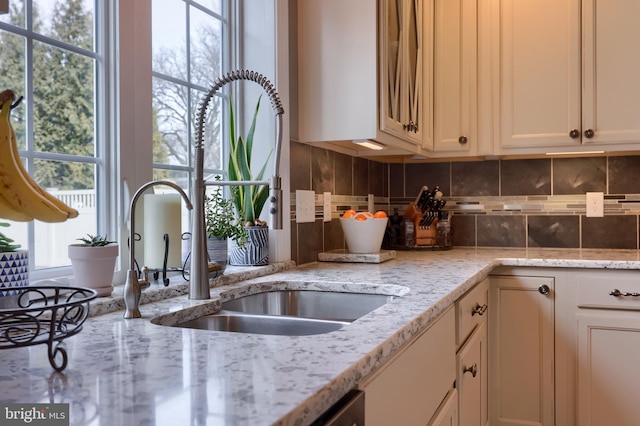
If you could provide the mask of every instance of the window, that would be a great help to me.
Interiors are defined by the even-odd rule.
[[[30,251],[30,266],[32,270],[68,265],[66,246],[87,233],[96,233],[104,227],[101,223],[105,212],[98,209],[107,195],[104,186],[105,169],[109,166],[103,159],[106,146],[104,125],[105,41],[99,36],[103,33],[96,23],[102,22],[104,2],[89,0],[10,0],[10,14],[0,15],[0,70],[0,88],[14,90],[18,96],[24,96],[24,102],[11,113],[21,156],[28,171],[38,184],[79,211],[79,217],[63,223],[52,224],[36,221],[15,223],[5,232]]]
[[[153,147],[154,179],[170,179],[186,190],[191,182],[193,146],[192,136],[195,132],[197,110],[202,99],[216,78],[221,75],[227,61],[225,54],[230,50],[225,48],[228,38],[227,5],[223,0],[154,0],[152,4],[153,86],[153,114],[154,120]],[[205,174],[223,174],[224,145],[222,141],[222,121],[221,98],[217,97],[210,106],[206,132],[208,140],[205,152]]]

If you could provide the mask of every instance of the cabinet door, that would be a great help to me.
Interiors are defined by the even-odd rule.
[[[497,82],[501,89],[499,108],[494,110],[501,116],[500,139],[502,148],[530,148],[556,146],[580,146],[581,114],[581,65],[580,0],[502,0],[500,14],[501,39],[499,52],[500,76]],[[574,129],[578,131],[576,138],[572,138],[569,132]]]
[[[554,279],[549,277],[506,276],[491,276],[489,305],[493,308],[490,317],[490,351],[491,357],[489,366],[490,378],[490,424],[495,426],[518,425],[554,425],[554,409]]]
[[[455,319],[454,310],[450,309],[439,318],[430,328],[379,370],[362,382],[359,386],[365,393],[365,419],[367,426],[387,426],[391,425],[416,426],[423,426],[429,422],[452,387],[455,380]]]
[[[488,396],[487,357],[488,353],[487,346],[487,329],[485,323],[481,323],[475,330],[470,338],[460,350],[457,357],[457,382],[459,405],[459,426],[483,426],[488,424]]]
[[[435,0],[435,25],[434,79],[434,152],[475,153],[478,144],[477,137],[477,0]]]
[[[425,93],[429,93],[430,86],[425,86],[425,82],[431,78],[430,63],[429,57],[431,53],[429,46],[431,23],[424,20],[430,17],[431,2],[418,0],[398,0],[396,1],[381,1],[381,28],[380,97],[380,127],[382,131],[404,139],[417,145],[429,144],[429,121],[427,117],[430,112],[429,104],[424,101]],[[427,136],[427,142],[423,141]]]
[[[428,426],[459,426],[458,417],[458,402],[457,393],[456,389],[453,389],[448,396],[445,401],[439,409],[439,411],[435,414],[433,419],[428,423]]]
[[[638,101],[640,97],[640,80],[637,75],[640,64],[640,27],[637,20],[640,15],[640,2],[636,0],[609,0],[603,1],[583,0],[584,18],[584,78],[583,111],[583,136],[587,130],[593,130],[593,138],[585,137],[584,142],[589,144],[606,143],[606,144],[640,142],[640,114],[638,110]]]
[[[640,424],[640,407],[637,398],[640,393],[640,371],[637,366],[640,355],[640,312],[615,312],[582,310],[578,317],[578,424],[596,426],[634,426]]]

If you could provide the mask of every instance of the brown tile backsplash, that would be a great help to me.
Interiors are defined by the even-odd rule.
[[[447,201],[446,209],[451,213],[453,247],[529,247],[639,249],[640,181],[640,156],[608,156],[577,158],[551,158],[421,163],[382,163],[292,142],[291,147],[292,237],[292,258],[299,264],[315,261],[319,252],[346,247],[338,216],[348,208],[367,210],[368,194],[375,194],[375,210],[385,210],[391,215],[396,208],[402,214],[423,185],[441,187]],[[295,220],[295,189],[313,189],[316,193],[316,222],[297,224]],[[585,192],[605,192],[605,217],[588,219],[585,214]],[[332,192],[332,222],[322,222],[322,194],[325,190]]]
[[[587,192],[606,192],[606,157],[589,157],[585,158],[559,158],[553,159],[553,195],[574,194],[583,194]]]

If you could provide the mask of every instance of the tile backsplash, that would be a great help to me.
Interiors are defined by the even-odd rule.
[[[454,161],[427,163],[382,163],[292,142],[291,147],[291,191],[292,259],[300,264],[316,261],[317,253],[346,247],[338,219],[339,214],[347,208],[366,209],[368,194],[375,194],[375,208],[392,213],[396,207],[401,215],[424,185],[439,185],[447,201],[446,210],[452,213],[453,246],[480,247],[529,247],[638,249],[638,220],[640,213],[640,155],[471,161]],[[316,193],[317,216],[314,223],[295,223],[295,189],[312,190]],[[585,217],[585,192],[603,192],[605,196],[605,217]],[[330,222],[322,222],[322,192],[331,192],[333,216]]]

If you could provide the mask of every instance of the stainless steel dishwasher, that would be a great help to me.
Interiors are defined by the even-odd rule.
[[[317,420],[313,422],[311,426],[364,426],[365,407],[364,392],[356,390],[352,390],[335,404],[321,416]]]

